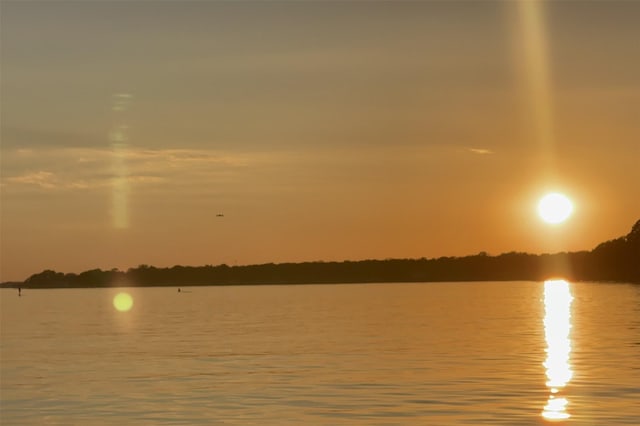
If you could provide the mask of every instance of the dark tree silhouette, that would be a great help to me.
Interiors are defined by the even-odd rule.
[[[156,286],[276,284],[340,283],[466,281],[544,280],[554,276],[579,281],[612,281],[640,283],[640,220],[638,220],[627,235],[600,244],[591,251],[537,255],[513,252],[492,256],[484,252],[472,256],[460,257],[443,257],[435,259],[397,259],[330,262],[314,262],[252,265],[231,267],[225,264],[215,266],[209,265],[198,267],[177,265],[170,268],[158,268],[147,265],[141,265],[124,272],[114,269],[107,271],[95,269],[76,274],[65,274],[49,270],[33,275],[23,282],[4,283],[3,286],[36,288],[128,286]]]

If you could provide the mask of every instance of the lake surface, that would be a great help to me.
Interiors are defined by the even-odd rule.
[[[486,282],[474,283],[376,284],[222,287],[160,288],[25,290],[20,298],[15,290],[1,290],[0,424],[12,425],[234,424],[277,425],[287,424],[434,425],[525,425],[558,424],[585,425],[640,424],[640,285],[551,282]],[[130,311],[115,310],[113,298],[124,291],[134,300]]]

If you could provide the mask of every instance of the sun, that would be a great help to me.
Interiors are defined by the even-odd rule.
[[[540,199],[537,210],[539,215],[544,222],[551,224],[559,224],[569,218],[573,211],[573,205],[570,199],[562,193],[549,193]]]

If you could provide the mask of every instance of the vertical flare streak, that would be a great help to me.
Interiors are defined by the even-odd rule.
[[[550,69],[548,59],[547,31],[544,20],[544,0],[518,0],[517,5],[518,18],[517,22],[522,42],[521,46],[523,55],[521,59],[528,102],[533,136],[540,150],[547,171],[552,171],[555,156],[554,144],[553,105],[551,91]]]
[[[128,128],[124,116],[129,107],[132,97],[130,94],[122,93],[113,96],[113,104],[112,109],[116,117],[112,128],[109,135],[109,139],[113,154],[112,161],[113,170],[112,189],[112,219],[113,227],[117,229],[123,229],[129,227],[128,206],[128,195],[129,191],[128,178],[128,173],[126,163],[126,154],[128,138],[127,133]]]

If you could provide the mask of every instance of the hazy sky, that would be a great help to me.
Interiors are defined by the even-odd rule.
[[[1,280],[23,279],[46,268],[65,272],[133,267],[143,263],[158,266],[420,257],[513,251],[542,252],[590,249],[602,241],[626,234],[640,213],[640,1],[572,1],[522,4],[515,1],[305,2],[1,1]],[[535,214],[536,201],[548,190],[563,190],[576,203],[573,217],[561,226],[544,225]]]

